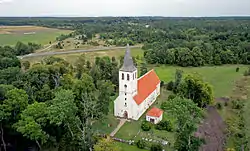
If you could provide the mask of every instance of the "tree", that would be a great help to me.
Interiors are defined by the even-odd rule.
[[[120,151],[120,148],[114,144],[112,140],[110,139],[112,138],[107,137],[109,138],[103,138],[98,141],[97,144],[94,145],[94,151]]]
[[[41,149],[41,144],[46,143],[48,139],[49,135],[42,129],[46,126],[47,122],[47,105],[44,103],[39,103],[35,102],[27,107],[21,114],[21,118],[14,126],[18,132],[22,133],[23,136],[31,140],[35,141],[40,149]]]
[[[211,104],[213,100],[213,94],[212,87],[207,83],[202,80],[199,76],[195,75],[187,75],[181,83],[178,89],[178,94],[182,95],[187,98],[192,100],[200,107],[204,107],[207,105]]]
[[[109,81],[97,81],[97,88],[99,91],[99,95],[98,99],[99,101],[97,103],[99,111],[100,112],[101,112],[106,115],[108,114],[109,110],[109,106],[111,101],[112,101],[110,97],[112,93],[114,88],[113,84]]]
[[[28,61],[24,61],[22,64],[24,68],[24,70],[26,70],[30,68],[30,62]]]
[[[143,121],[141,125],[142,130],[145,131],[149,131],[151,128],[151,123],[147,121]]]
[[[159,144],[152,144],[150,148],[150,151],[162,151],[162,146]]]
[[[136,144],[138,148],[143,149],[144,149],[146,145],[145,141],[141,140],[139,140],[139,142],[138,140]]]
[[[165,111],[171,115],[176,118],[177,129],[175,145],[175,149],[182,151],[188,150],[193,151],[198,150],[199,146],[202,144],[202,140],[199,139],[193,136],[193,134],[196,130],[196,125],[200,123],[200,121],[203,116],[203,112],[201,108],[197,107],[197,106],[192,100],[183,98],[182,98],[178,96],[165,102],[160,106],[165,110]]]
[[[20,113],[27,107],[28,103],[28,96],[24,90],[14,88],[10,88],[9,92],[8,90],[5,96],[7,98],[1,103],[0,101],[0,126],[1,140],[3,144],[4,148],[5,151],[7,150],[6,148],[6,144],[4,138],[4,125],[6,125],[10,126],[16,122],[20,117]]]
[[[142,76],[148,72],[148,70],[146,64],[147,63],[141,63],[140,72],[140,76]]]

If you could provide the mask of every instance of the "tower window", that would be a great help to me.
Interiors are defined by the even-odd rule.
[[[124,87],[127,88],[127,85],[125,83]]]
[[[122,80],[124,80],[124,73],[122,73]]]
[[[127,79],[129,82],[129,74],[127,74]]]
[[[124,99],[127,100],[127,98]]]
[[[127,95],[127,93],[124,94]]]
[[[125,103],[125,107],[127,107],[127,103]]]

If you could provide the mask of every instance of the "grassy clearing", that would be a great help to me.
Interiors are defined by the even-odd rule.
[[[215,97],[224,97],[229,96],[232,91],[234,87],[235,82],[243,76],[243,72],[246,70],[247,66],[241,65],[223,65],[225,66],[197,67],[189,67],[185,68],[173,66],[163,66],[153,67],[160,78],[162,80],[166,82],[170,82],[169,81],[174,79],[176,69],[180,69],[184,71],[185,73],[189,73],[198,74],[202,76],[204,80],[211,84],[213,86],[214,92]],[[240,67],[240,71],[236,72],[236,67]]]
[[[19,41],[26,43],[31,42],[32,42],[44,45],[49,44],[50,41],[55,41],[56,37],[62,34],[67,34],[71,32],[72,31],[66,30],[55,29],[42,27],[32,26],[3,26],[1,27],[0,28],[0,45],[14,45]]]
[[[125,51],[125,49],[116,49],[114,50],[107,50],[91,52],[80,53],[64,54],[58,55],[54,55],[55,57],[59,57],[64,59],[68,62],[72,64],[76,64],[75,63],[77,59],[77,58],[83,54],[85,55],[87,60],[94,61],[92,60],[96,59],[94,58],[99,56],[100,57],[107,56],[111,57],[113,56],[119,59],[119,57],[124,55]],[[33,57],[25,58],[21,61],[28,61],[32,64],[42,62],[40,61],[47,57],[48,56],[40,56],[38,57]],[[136,57],[137,56],[143,57],[143,50],[139,48],[132,48],[131,51],[132,56]]]
[[[137,146],[135,146],[123,143],[117,142],[115,142],[115,145],[119,147],[121,150],[122,151],[148,151],[144,149],[142,149],[137,148]]]

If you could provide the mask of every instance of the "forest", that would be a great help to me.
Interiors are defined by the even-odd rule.
[[[39,63],[31,65],[29,61],[22,62],[16,57],[31,53],[43,46],[39,44],[18,42],[15,46],[0,46],[0,121],[1,149],[5,151],[10,150],[26,150],[34,147],[36,150],[55,149],[62,151],[89,150],[101,151],[105,150],[119,151],[117,147],[107,145],[113,143],[106,139],[101,139],[93,128],[93,124],[108,114],[112,98],[118,94],[118,72],[123,60],[111,56],[97,57],[91,62],[83,55],[79,56],[75,64],[71,64],[64,59],[53,57],[47,57]],[[101,17],[99,18],[0,18],[0,25],[32,25],[75,30],[68,35],[62,35],[57,38],[58,42],[77,35],[84,41],[90,40],[97,35],[109,46],[142,45],[144,56],[137,65],[141,75],[147,72],[147,65],[165,64],[185,67],[230,64],[250,64],[250,17],[194,18],[137,17]],[[181,150],[198,150],[201,144],[205,143],[203,139],[194,137],[194,133],[204,114],[204,109],[213,103],[213,92],[212,87],[197,75],[188,75],[184,77],[182,71],[177,70],[174,81],[161,82],[162,87],[173,94],[160,105],[163,110],[175,115],[175,138],[174,149]],[[157,126],[158,129],[168,129],[166,121]],[[238,136],[244,140],[244,144],[249,144],[245,135]],[[151,145],[151,151],[159,150],[158,146]],[[136,64],[138,59],[133,58]],[[250,69],[245,74],[248,76]]]

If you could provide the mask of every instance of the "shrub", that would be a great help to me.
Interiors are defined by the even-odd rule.
[[[156,129],[161,130],[165,130],[171,132],[173,129],[172,123],[169,121],[162,121],[156,125]]]
[[[161,87],[165,86],[165,85],[164,81],[161,81],[160,86]]]
[[[167,90],[172,91],[174,87],[174,83],[175,82],[171,81],[167,84]]]
[[[162,151],[162,146],[159,144],[152,144],[150,148],[150,151]]]
[[[217,109],[221,110],[222,109],[222,105],[219,101],[216,105]]]
[[[249,76],[250,74],[250,67],[244,72],[244,76]]]
[[[242,101],[238,100],[233,100],[232,103],[232,108],[235,109],[242,109],[244,104],[243,103]]]
[[[149,131],[151,128],[151,123],[146,121],[142,122],[142,123],[141,127],[143,131]]]
[[[236,72],[239,72],[239,69],[241,68],[237,67],[236,70]]]
[[[144,149],[146,145],[145,141],[141,140],[139,140],[136,144],[138,148],[143,149]]]

